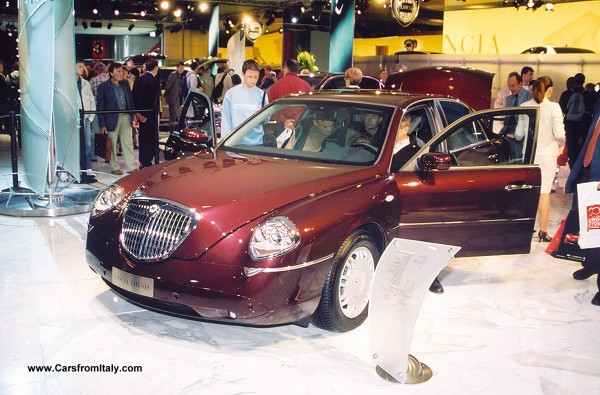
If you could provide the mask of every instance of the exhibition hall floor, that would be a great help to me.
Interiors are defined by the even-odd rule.
[[[329,333],[312,326],[305,328],[292,325],[268,328],[252,328],[194,321],[154,313],[128,303],[112,291],[88,267],[84,258],[87,213],[55,218],[19,218],[0,215],[0,334],[0,394],[262,394],[597,394],[600,388],[600,308],[589,303],[597,290],[595,277],[582,281],[573,280],[572,272],[580,267],[577,263],[554,259],[543,252],[546,245],[533,240],[530,255],[454,259],[439,275],[446,293],[426,295],[415,327],[410,352],[433,369],[433,377],[425,383],[401,386],[378,377],[370,350],[370,321],[350,333]],[[552,195],[553,209],[550,233],[554,233],[572,198],[562,193],[563,177],[559,191]],[[68,366],[75,370],[98,365],[141,366],[142,372],[63,372],[55,369]],[[0,151],[0,174],[9,173],[10,155],[6,150]],[[28,366],[53,366],[52,372],[30,372]]]

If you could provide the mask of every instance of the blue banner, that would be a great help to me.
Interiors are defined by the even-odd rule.
[[[208,37],[208,56],[217,57],[218,55],[219,33],[219,16],[220,12],[219,9],[219,5],[215,5],[212,9],[211,17],[209,26]]]
[[[329,56],[329,72],[343,72],[352,66],[354,29],[355,25],[354,12],[354,8],[355,4],[354,0],[331,0],[331,32]]]

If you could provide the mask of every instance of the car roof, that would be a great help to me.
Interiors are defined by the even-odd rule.
[[[277,100],[291,100],[300,99],[303,101],[308,101],[331,100],[343,102],[392,106],[399,107],[403,107],[413,102],[423,99],[436,98],[440,99],[449,98],[456,100],[450,96],[433,94],[425,94],[409,93],[397,91],[369,89],[337,89],[335,90],[329,90],[309,92],[303,92],[289,95]]]

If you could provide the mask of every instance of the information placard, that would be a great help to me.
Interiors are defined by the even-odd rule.
[[[369,315],[371,339],[371,349],[380,374],[382,370],[399,383],[414,383],[424,381],[428,378],[415,378],[422,366],[413,356],[409,364],[409,348],[416,320],[424,298],[431,284],[438,274],[452,259],[461,247],[396,238],[388,246],[381,257],[375,272],[372,293],[369,306]]]

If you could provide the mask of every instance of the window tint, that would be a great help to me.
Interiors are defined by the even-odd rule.
[[[443,138],[430,147],[430,152],[450,153],[454,166],[483,166],[531,163],[533,144],[533,133],[535,129],[535,118],[528,115],[518,115],[502,116],[491,114],[485,114],[465,122],[445,134]],[[505,118],[518,118],[517,137],[511,135],[497,134],[493,132],[494,124],[503,123]]]
[[[431,113],[428,106],[421,106],[416,108],[410,108],[405,116],[410,116],[411,120],[411,124],[409,134],[415,137],[423,143],[427,143],[433,137],[435,129],[432,126],[432,122]]]
[[[443,100],[439,102],[442,109],[444,115],[445,121],[444,126],[447,126],[464,116],[470,113],[470,109],[463,104],[463,103],[456,101]]]
[[[380,89],[380,85],[379,80],[376,79],[363,76],[363,77],[359,85],[361,88],[366,89]]]

